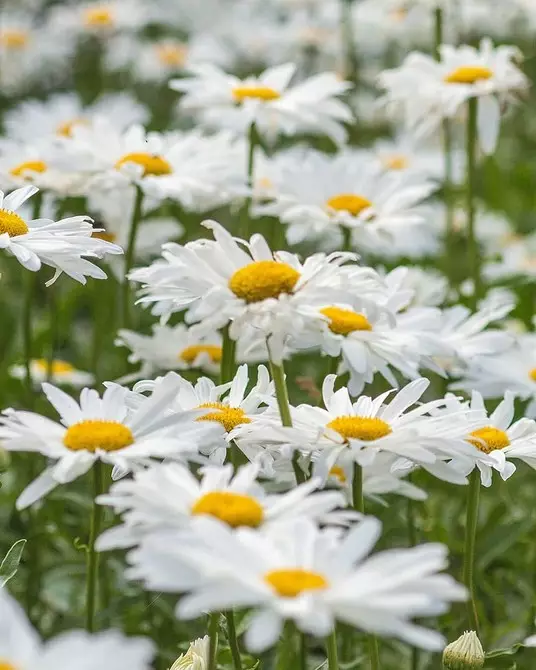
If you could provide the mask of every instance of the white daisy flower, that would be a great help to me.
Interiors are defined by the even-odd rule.
[[[340,268],[341,264],[353,258],[353,254],[335,253],[330,255],[316,254],[301,263],[297,256],[283,251],[273,254],[262,235],[253,235],[249,242],[234,239],[221,225],[213,221],[207,221],[203,224],[213,232],[216,241],[200,240],[183,245],[169,244],[163,246],[163,260],[156,261],[152,266],[131,272],[130,278],[143,284],[141,303],[154,303],[153,313],[163,316],[189,308],[187,322],[200,322],[200,326],[209,330],[218,329],[230,323],[230,336],[236,340],[249,332],[261,339],[268,339],[271,355],[277,364],[281,361],[286,340],[291,334],[295,336],[311,322],[324,319],[314,308],[325,304],[327,295],[337,296],[340,301],[346,292]]]
[[[70,363],[66,361],[58,359],[54,359],[50,362],[45,359],[32,359],[30,362],[30,374],[32,383],[38,387],[50,377],[50,381],[54,384],[59,385],[68,385],[76,387],[80,387],[92,385],[94,381],[94,375],[88,372],[78,370]],[[9,374],[16,379],[26,379],[26,367],[23,365],[12,365],[9,370]]]
[[[55,5],[51,12],[51,22],[57,30],[80,36],[89,35],[104,39],[108,38],[118,32],[139,30],[145,26],[150,18],[149,7],[138,0],[89,0],[91,1],[72,4]]]
[[[297,69],[293,63],[288,63],[268,69],[258,76],[251,76],[245,79],[226,73],[214,65],[204,64],[191,66],[192,77],[172,80],[170,84],[172,89],[185,93],[179,104],[183,110],[198,113],[201,123],[210,127],[229,128],[243,136],[253,122],[260,134],[273,141],[279,133],[290,135],[311,133],[326,135],[340,145],[346,139],[346,131],[343,124],[352,120],[350,109],[338,98],[350,88],[351,84],[340,79],[333,73],[321,73],[293,86],[289,85]]]
[[[196,562],[199,570],[205,572],[205,580],[190,594],[183,597],[177,609],[180,618],[195,618],[205,611],[219,611],[234,607],[254,608],[254,613],[246,632],[244,644],[253,651],[261,651],[275,644],[281,634],[284,620],[293,620],[301,631],[319,637],[329,636],[337,620],[370,633],[397,637],[413,645],[432,650],[440,650],[445,642],[440,634],[412,623],[412,617],[439,615],[447,610],[449,602],[466,600],[466,590],[449,576],[440,572],[447,566],[447,548],[439,544],[423,545],[409,549],[396,549],[367,558],[382,531],[379,520],[369,517],[344,534],[335,534],[332,529],[319,530],[311,520],[303,519],[274,526],[261,532],[245,528],[233,531],[208,520],[199,524],[207,545],[193,543],[183,549],[190,563]],[[209,559],[213,562],[216,554],[222,563],[216,568],[210,566]],[[168,573],[174,567],[171,559],[163,569]]]
[[[58,423],[36,413],[11,409],[5,410],[0,420],[0,440],[7,451],[27,451],[41,453],[54,461],[18,498],[17,507],[22,509],[41,499],[59,485],[72,481],[88,471],[96,460],[113,464],[122,475],[155,459],[195,452],[204,439],[212,438],[213,431],[204,423],[196,423],[195,418],[199,413],[169,411],[178,390],[179,380],[171,373],[156,385],[151,396],[142,400],[134,410],[127,406],[127,390],[115,384],[106,389],[101,399],[96,391],[85,388],[81,391],[79,403],[58,388],[46,383],[42,386],[47,398],[60,415],[62,423]]]
[[[98,502],[112,507],[117,514],[122,514],[123,524],[104,532],[98,540],[97,545],[99,551],[133,546],[149,533],[181,529],[188,530],[197,518],[207,516],[215,519],[233,528],[246,526],[255,528],[299,517],[306,517],[328,524],[332,511],[345,506],[344,496],[338,491],[316,491],[321,483],[319,479],[309,481],[285,493],[268,494],[257,480],[259,473],[258,466],[250,464],[239,467],[235,473],[232,465],[218,466],[207,466],[201,470],[201,479],[196,478],[187,467],[172,463],[151,467],[134,475],[133,479],[119,482],[113,485],[108,495],[100,496]]]
[[[173,664],[169,670],[207,670],[209,662],[209,651],[210,645],[208,636],[204,636],[203,638],[198,638],[191,643],[186,653],[181,655]]]
[[[2,666],[7,670],[31,670],[36,667],[45,670],[130,670],[150,670],[155,648],[151,641],[140,637],[128,638],[118,631],[110,630],[92,635],[84,631],[78,630],[65,632],[51,640],[43,641],[32,626],[23,610],[4,588],[0,593],[0,655]]]
[[[446,300],[448,295],[449,287],[448,281],[446,277],[437,271],[427,268],[422,268],[414,266],[406,267],[400,266],[385,275],[384,279],[389,291],[393,296],[400,295],[402,291],[407,291],[411,292],[411,297],[409,301],[409,306],[441,306]]]
[[[16,212],[27,200],[39,191],[35,186],[27,186],[16,190],[6,196],[0,190],[0,248],[16,258],[27,269],[36,273],[43,264],[55,268],[56,272],[53,278],[47,282],[47,286],[54,282],[63,271],[78,282],[86,284],[86,276],[104,280],[108,275],[88,259],[103,258],[105,254],[123,254],[123,249],[104,240],[92,237],[93,227],[88,216],[78,216],[66,218],[56,222],[49,219],[42,219],[25,220]]]
[[[384,101],[389,105],[403,108],[406,121],[409,127],[421,134],[434,132],[442,119],[454,117],[465,102],[472,98],[478,98],[478,136],[482,150],[486,153],[493,153],[497,142],[502,109],[514,102],[517,96],[528,88],[528,80],[516,65],[516,60],[520,60],[521,54],[517,48],[503,45],[494,47],[490,39],[483,39],[478,49],[465,45],[458,47],[442,44],[440,62],[422,53],[413,53],[408,56],[400,68],[385,71],[380,75],[379,84],[386,91]]]

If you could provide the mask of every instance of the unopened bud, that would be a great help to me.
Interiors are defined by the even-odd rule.
[[[477,635],[474,631],[466,632],[455,641],[451,643],[444,649],[443,656],[443,666],[445,670],[475,670],[484,667],[485,655],[483,648]]]
[[[200,638],[192,642],[187,652],[179,657],[169,670],[207,670],[209,665],[209,637],[205,636],[204,638]]]

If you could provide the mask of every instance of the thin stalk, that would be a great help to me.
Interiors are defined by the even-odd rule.
[[[440,59],[440,45],[443,44],[443,8],[437,7],[434,12],[434,55],[436,60],[439,61]]]
[[[380,665],[379,650],[378,641],[376,637],[371,634],[368,639],[369,640],[369,644],[370,664],[371,670],[380,670]]]
[[[208,666],[207,670],[216,670],[216,661],[218,646],[218,636],[219,614],[218,612],[210,614],[208,627],[209,643],[209,653]]]
[[[469,591],[470,597],[468,601],[468,617],[470,628],[479,634],[479,626],[474,585],[474,570],[476,538],[478,519],[480,488],[480,475],[479,471],[476,467],[470,475],[469,482],[466,512],[465,535],[464,560],[463,565],[463,582]]]
[[[469,259],[471,278],[474,285],[471,301],[471,308],[476,310],[481,291],[480,260],[479,248],[475,228],[475,188],[476,166],[477,132],[477,99],[473,98],[468,101],[467,130],[466,142],[467,162],[466,201],[468,238]]]
[[[234,613],[230,611],[226,613],[228,639],[233,661],[234,670],[242,670],[241,659],[235,624]]]
[[[123,287],[123,299],[122,303],[123,311],[123,327],[128,327],[130,319],[130,285],[128,279],[128,275],[134,263],[137,234],[142,215],[143,192],[140,186],[136,185],[136,190],[135,199],[130,228],[128,243],[125,256],[125,273]]]
[[[326,648],[328,660],[328,670],[339,670],[336,632],[335,628],[330,636],[326,638]]]
[[[286,385],[284,368],[282,363],[278,365],[274,363],[270,356],[270,369],[275,388],[276,396],[282,424],[284,427],[292,427],[292,422],[287,385]],[[306,480],[304,474],[298,463],[298,459],[299,455],[297,451],[293,455],[292,464],[298,485],[302,483]]]
[[[254,185],[254,167],[255,151],[257,143],[257,132],[255,122],[252,122],[249,127],[248,136],[247,176],[248,193],[241,211],[240,236],[244,238],[248,238],[250,232],[251,208]]]
[[[444,174],[443,187],[446,212],[445,229],[445,273],[451,285],[455,282],[452,271],[455,260],[453,250],[455,230],[454,229],[453,190],[452,137],[451,121],[445,118],[442,123],[442,132],[444,163]]]
[[[415,501],[408,497],[407,502],[407,522],[408,544],[409,547],[413,547],[417,545],[418,541],[415,513]],[[411,647],[411,657],[410,666],[411,670],[418,670],[419,666],[420,652],[417,647]]]
[[[353,505],[355,510],[363,514],[365,513],[363,490],[363,476],[362,467],[358,464],[354,462],[354,468],[352,486],[352,491]]]
[[[346,226],[342,226],[343,244],[343,251],[348,252],[352,250],[352,229]]]
[[[306,635],[302,633],[298,633],[299,637],[299,670],[307,670],[307,640]]]
[[[340,0],[341,4],[341,31],[344,59],[344,73],[346,78],[355,84],[357,82],[358,74],[357,52],[352,13],[352,9],[354,0]]]
[[[234,378],[235,370],[236,346],[236,341],[231,338],[229,334],[229,326],[226,326],[223,331],[222,354],[220,373],[220,383],[225,383],[230,381]]]
[[[26,282],[25,291],[25,297],[23,313],[23,341],[24,355],[25,377],[26,390],[28,398],[27,402],[29,410],[33,405],[33,387],[31,373],[32,349],[32,310],[34,303],[34,297],[36,285],[36,274],[30,271],[25,271],[25,278]]]
[[[102,520],[102,513],[103,507],[96,503],[96,499],[103,491],[103,469],[101,460],[96,460],[93,466],[93,491],[94,495],[90,527],[90,533],[87,553],[86,611],[86,630],[89,632],[95,632],[95,618],[97,606],[99,574],[99,553],[95,551],[95,542],[100,532],[100,528]]]
[[[47,354],[46,367],[46,377],[49,383],[53,377],[53,367],[55,355],[55,351],[57,342],[58,322],[59,320],[57,296],[55,292],[57,289],[57,284],[50,287],[47,296],[48,296],[49,328],[49,346]]]

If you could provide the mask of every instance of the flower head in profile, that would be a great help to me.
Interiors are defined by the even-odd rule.
[[[91,385],[94,381],[94,377],[91,373],[79,370],[73,365],[67,361],[59,359],[53,359],[49,361],[45,359],[32,359],[30,362],[30,374],[32,382],[38,387],[50,378],[51,383],[58,385],[67,385],[77,387],[81,387]],[[26,375],[26,366],[18,364],[11,366],[9,371],[11,376],[18,379],[25,379]]]
[[[349,82],[341,80],[333,73],[326,72],[315,75],[295,85],[290,85],[297,69],[293,63],[285,63],[268,69],[258,76],[251,76],[243,79],[225,72],[212,64],[191,65],[190,70],[192,76],[170,81],[171,88],[184,94],[180,103],[182,110],[197,113],[202,123],[210,127],[229,128],[242,135],[253,122],[259,133],[274,141],[279,134],[293,135],[310,133],[326,135],[340,145],[346,138],[345,122],[351,121],[352,115],[348,106],[338,98],[352,86]]]
[[[205,636],[202,638],[198,638],[191,643],[186,653],[181,655],[173,664],[169,670],[208,670],[209,658],[209,636]]]

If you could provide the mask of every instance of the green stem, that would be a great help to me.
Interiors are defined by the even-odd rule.
[[[335,628],[331,635],[326,638],[326,646],[328,661],[328,670],[339,670],[338,658],[337,647],[337,640]]]
[[[348,252],[352,250],[352,229],[346,226],[342,226],[343,244],[343,251]]]
[[[32,350],[32,311],[34,304],[34,296],[36,285],[36,274],[30,271],[26,271],[25,281],[26,280],[24,308],[23,313],[23,340],[24,354],[25,376],[26,390],[28,398],[28,408],[31,409],[33,405],[33,386],[31,372]]]
[[[131,270],[134,262],[137,233],[142,216],[143,191],[139,185],[136,185],[136,190],[135,199],[130,228],[128,243],[125,256],[125,273],[123,287],[123,327],[127,328],[129,326],[130,314],[130,285],[127,277]]]
[[[207,670],[216,670],[216,661],[218,646],[218,636],[219,614],[218,612],[210,614],[209,619],[208,631],[209,639],[209,653],[208,666]]]
[[[369,644],[370,664],[371,670],[380,670],[380,663],[379,652],[378,641],[376,637],[371,634],[368,639],[369,640]]]
[[[54,362],[58,328],[58,310],[57,297],[55,293],[56,287],[56,283],[48,289],[49,317],[50,328],[49,331],[49,347],[47,355],[46,368],[46,378],[49,383],[53,378],[53,366]]]
[[[100,532],[100,528],[102,519],[102,507],[96,501],[96,497],[100,495],[103,491],[103,469],[101,460],[96,460],[93,466],[93,491],[94,495],[91,518],[87,560],[86,605],[86,630],[89,632],[95,632],[95,617],[97,604],[99,573],[99,554],[95,550],[95,542]]]
[[[407,522],[408,542],[408,546],[412,547],[416,546],[418,542],[415,512],[415,503],[411,498],[407,498]],[[411,647],[411,657],[410,666],[411,670],[418,670],[419,666],[420,652],[417,647]]]
[[[363,487],[363,476],[362,467],[358,464],[354,462],[354,468],[352,486],[352,491],[353,505],[355,510],[363,514],[364,514],[365,510],[364,506]]]
[[[446,214],[445,227],[445,273],[451,285],[454,285],[454,275],[453,271],[455,262],[454,253],[454,242],[455,238],[454,221],[453,198],[452,188],[453,182],[452,147],[452,136],[451,123],[448,119],[444,119],[442,125],[443,155],[444,153],[444,176],[443,185]]]
[[[236,346],[236,341],[231,338],[229,334],[229,326],[226,326],[223,331],[222,354],[220,373],[220,383],[222,384],[230,381],[234,378],[235,370]]]
[[[474,568],[476,537],[478,520],[480,489],[480,475],[479,471],[476,467],[471,474],[469,480],[466,514],[465,533],[464,561],[463,566],[463,582],[469,591],[470,597],[468,604],[468,619],[470,624],[470,628],[479,634],[479,628],[474,585]]]
[[[352,9],[354,0],[340,0],[341,4],[341,25],[342,43],[344,51],[344,61],[345,77],[354,84],[357,82],[358,74],[357,52],[352,13]]]
[[[276,396],[280,414],[282,425],[286,427],[292,427],[292,422],[288,392],[283,364],[277,365],[270,359],[270,369],[275,388]],[[302,483],[306,480],[304,474],[298,463],[299,454],[296,450],[293,456],[292,463],[298,485]]]
[[[299,632],[299,670],[307,670],[307,639],[305,634]]]
[[[242,209],[241,216],[240,232],[241,236],[246,239],[249,235],[249,231],[251,215],[251,207],[253,195],[254,183],[254,168],[255,150],[257,143],[257,134],[255,122],[251,122],[248,133],[248,146],[247,169],[247,176],[248,194],[246,198]]]
[[[436,60],[439,61],[440,59],[440,51],[439,47],[443,42],[443,8],[437,7],[434,12],[434,55]]]
[[[477,306],[481,291],[480,260],[479,247],[475,229],[475,182],[476,170],[477,128],[477,98],[471,98],[468,102],[467,131],[466,143],[467,161],[467,167],[466,198],[468,242],[470,271],[474,286],[471,301],[471,306],[474,311]]]
[[[234,670],[242,670],[240,651],[237,638],[234,614],[232,611],[226,612],[228,639],[233,661]]]

